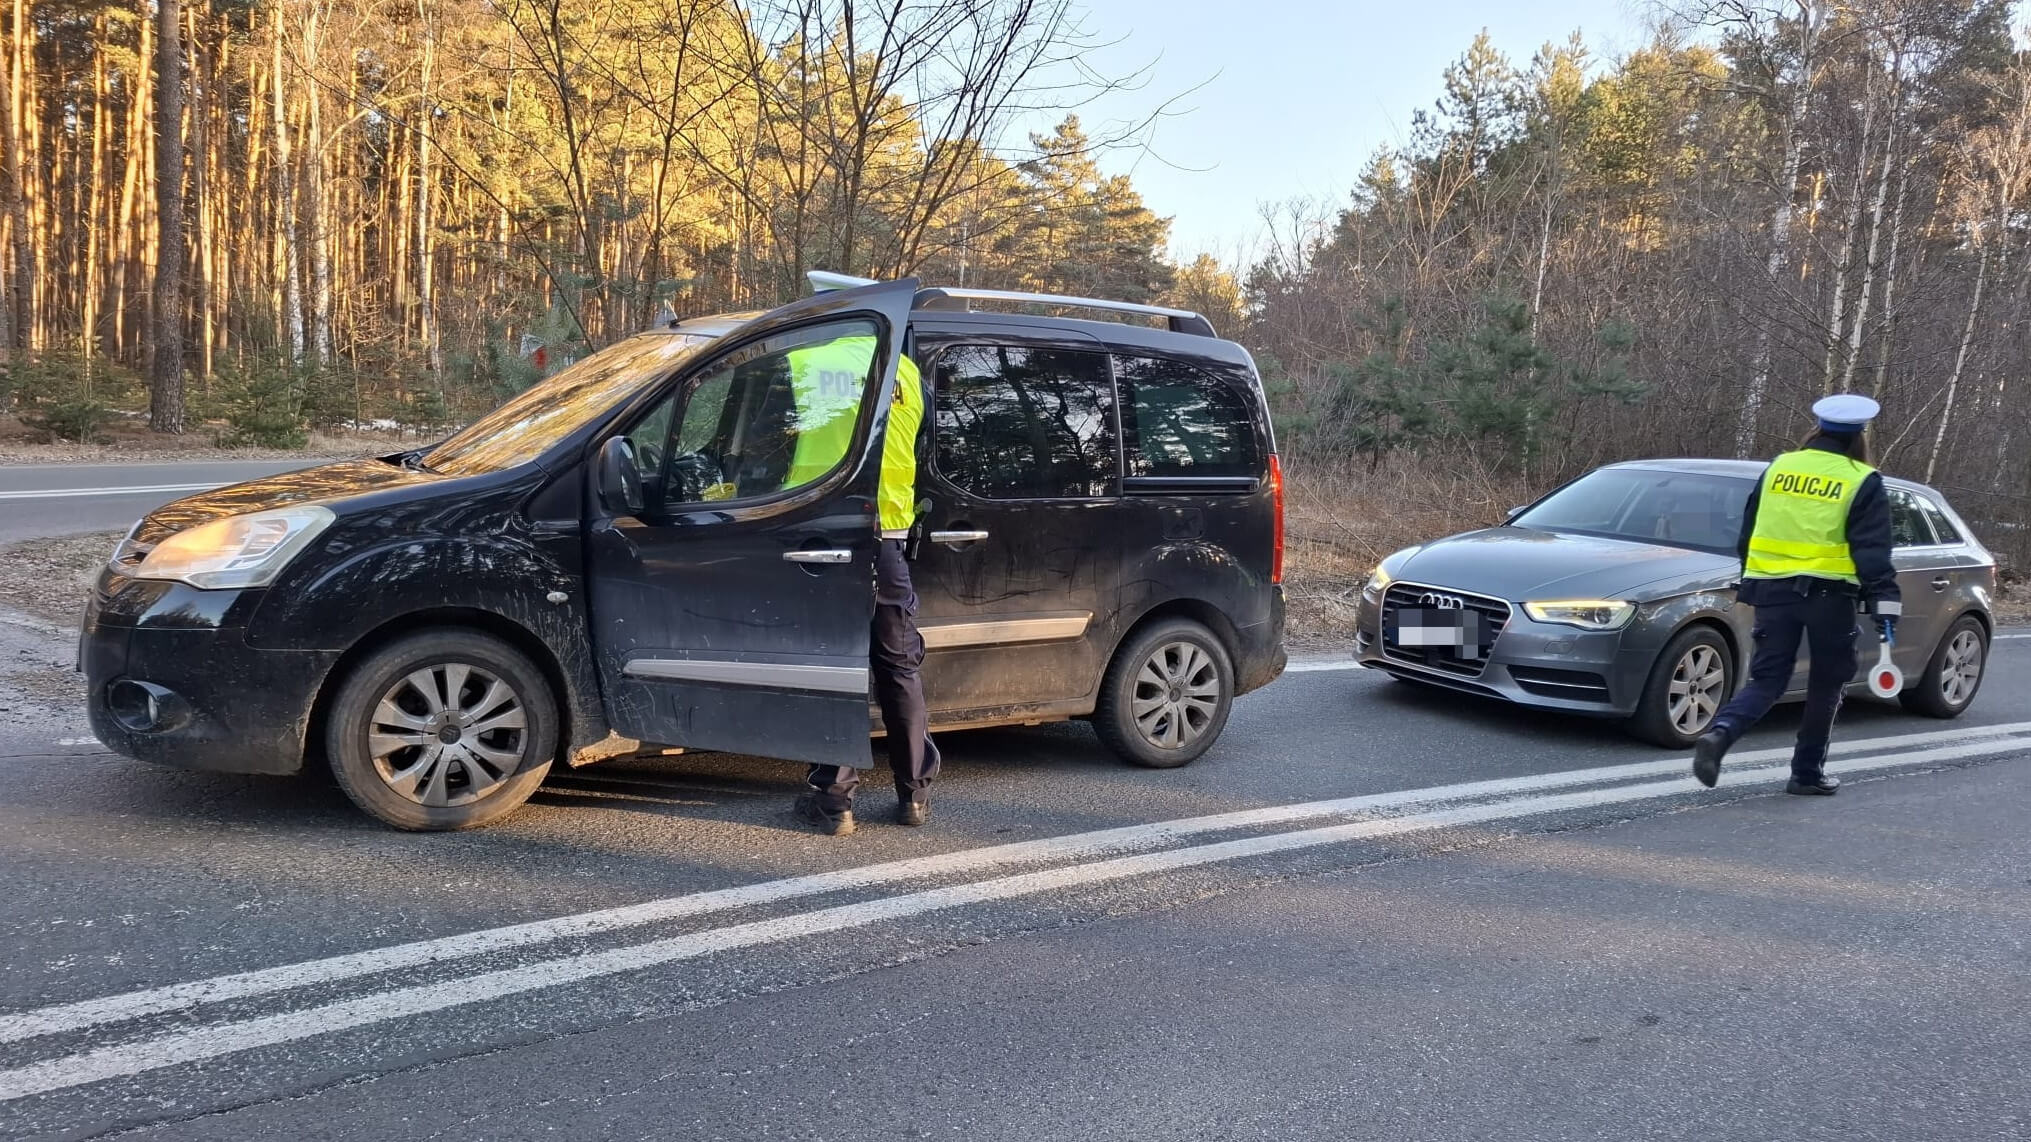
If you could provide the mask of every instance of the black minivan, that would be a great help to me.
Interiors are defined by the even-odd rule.
[[[452,829],[487,823],[520,805],[558,760],[571,765],[655,744],[833,764],[870,765],[868,646],[880,444],[902,354],[915,360],[934,390],[920,442],[921,535],[915,567],[934,727],[958,729],[1089,717],[1110,748],[1142,766],[1180,766],[1204,753],[1224,727],[1233,696],[1270,683],[1283,668],[1282,484],[1259,379],[1249,355],[1190,312],[1068,298],[921,288],[912,279],[823,292],[764,314],[675,322],[590,355],[432,448],[296,472],[199,494],[150,513],[119,546],[90,598],[80,644],[93,730],[107,746],[136,758],[196,769],[284,775],[321,756],[359,807],[397,828]],[[867,367],[824,375],[831,412],[820,419],[791,384],[789,354],[817,345]],[[995,301],[1161,317],[1168,327],[975,310]]]

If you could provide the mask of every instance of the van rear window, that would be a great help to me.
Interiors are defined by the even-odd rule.
[[[1122,402],[1122,425],[1125,474],[1131,478],[1254,477],[1262,475],[1263,457],[1251,401],[1241,390],[1191,365],[1160,358],[1117,356],[1115,361]]]
[[[938,472],[958,488],[988,499],[1091,498],[1112,495],[1117,468],[1112,392],[1104,353],[1012,346],[954,346],[940,355],[936,368],[936,458]]]

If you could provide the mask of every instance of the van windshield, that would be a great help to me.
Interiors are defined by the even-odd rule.
[[[672,367],[693,348],[714,338],[693,335],[652,333],[629,338],[576,363],[504,403],[427,453],[421,461],[429,469],[450,475],[470,475],[503,470],[531,462],[561,438],[671,372]]]

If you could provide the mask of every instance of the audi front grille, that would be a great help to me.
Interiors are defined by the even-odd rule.
[[[1482,675],[1492,650],[1511,615],[1511,607],[1505,600],[1477,594],[1398,581],[1385,590],[1381,610],[1381,636],[1384,657],[1466,679]],[[1466,657],[1459,646],[1403,646],[1398,643],[1397,614],[1403,608],[1472,610],[1480,615],[1480,639],[1475,657]]]

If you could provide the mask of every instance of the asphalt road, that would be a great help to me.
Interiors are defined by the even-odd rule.
[[[300,460],[234,461],[162,464],[63,464],[0,466],[0,544],[22,539],[123,529],[156,507],[199,490],[310,466],[321,461]]]
[[[2030,845],[2023,806],[2031,774],[2031,631],[1998,641],[1983,693],[1963,720],[1935,723],[1865,700],[1844,710],[1834,766],[1851,784],[1830,801],[1778,793],[1794,713],[1782,711],[1738,749],[1718,791],[1694,788],[1684,763],[1604,726],[1465,701],[1317,660],[1240,702],[1220,746],[1192,767],[1158,773],[1121,766],[1079,725],[946,736],[932,824],[916,831],[884,824],[887,795],[870,788],[860,834],[834,840],[799,830],[788,814],[797,767],[721,754],[621,760],[554,777],[530,805],[493,829],[454,835],[399,835],[362,818],[327,780],[240,778],[162,770],[108,755],[83,730],[65,633],[0,620],[0,942],[0,1136],[177,1139],[873,1138],[1062,1139],[2020,1139],[2031,1135]]]

